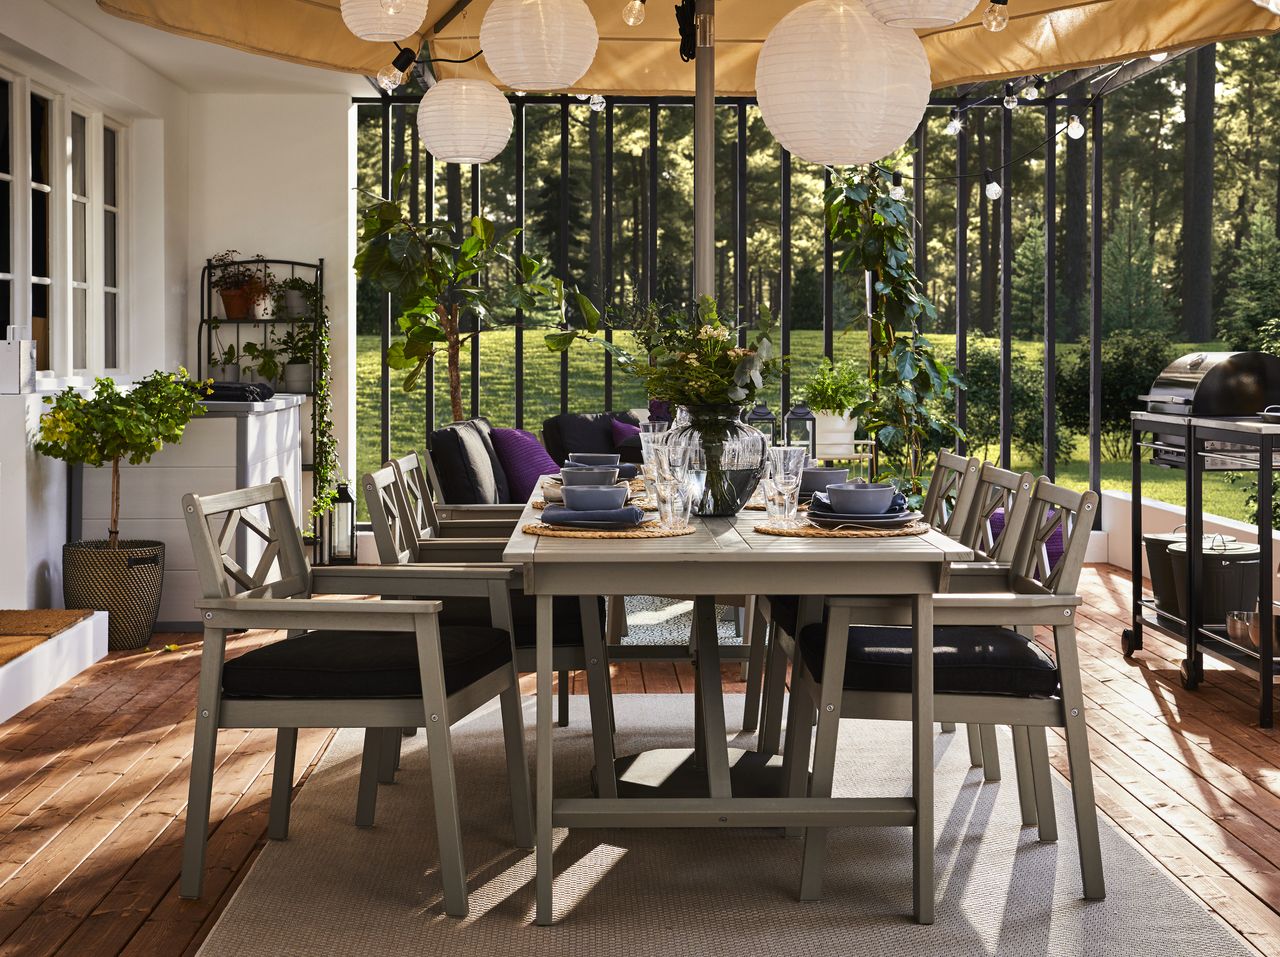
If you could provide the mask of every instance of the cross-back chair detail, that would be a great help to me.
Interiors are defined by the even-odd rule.
[[[413,529],[419,537],[426,537],[431,533],[440,533],[440,518],[436,509],[426,468],[419,454],[415,451],[391,461],[390,465],[399,479],[400,491],[403,497],[403,510],[411,517]]]
[[[1070,594],[1076,592],[1090,533],[1097,515],[1097,497],[1095,493],[1080,494],[1040,479],[1028,499],[1026,526],[1012,561],[1012,572],[1024,583],[1029,580],[1037,582],[1045,589],[1056,594]],[[1049,539],[1061,532],[1062,553],[1056,562],[1050,558]]]
[[[1027,498],[1035,480],[1030,472],[1016,473],[985,462],[978,473],[974,503],[960,537],[961,541],[980,555],[992,561],[1009,562],[1012,558],[1027,511]],[[997,529],[994,517],[999,512],[1004,523]]]
[[[184,507],[204,598],[252,597],[286,597],[307,593],[311,568],[301,533],[295,522],[287,488],[281,479],[277,478],[267,485],[210,496],[186,496]],[[237,552],[248,553],[250,549],[242,530],[254,534],[263,549],[255,562],[236,557]],[[252,573],[244,565],[254,565]]]
[[[967,521],[969,512],[972,507],[980,464],[978,457],[967,458],[942,449],[938,454],[938,460],[929,483],[922,511],[926,522],[944,533],[956,537]]]
[[[390,466],[386,466],[365,475],[362,481],[380,563],[385,564],[397,564],[415,561],[418,555],[419,530],[405,517],[412,514],[411,507],[404,501],[403,482],[399,471]]]

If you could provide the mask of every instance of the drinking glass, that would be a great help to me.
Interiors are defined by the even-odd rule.
[[[798,507],[798,494],[803,472],[808,460],[808,449],[803,446],[779,446],[770,449],[770,462],[773,486],[785,497],[785,507],[781,522],[782,527],[795,526]]]
[[[652,421],[640,424],[640,436],[642,451],[641,475],[649,501],[656,506],[658,500],[656,487],[658,451],[666,440],[666,433],[671,423],[663,421],[656,422]]]
[[[771,527],[778,528],[785,527],[787,496],[774,482],[771,474],[767,474],[761,479],[760,488],[764,502],[767,519],[765,524]]]
[[[656,484],[660,523],[663,528],[671,530],[681,530],[688,527],[694,499],[690,482],[671,478],[658,479]]]

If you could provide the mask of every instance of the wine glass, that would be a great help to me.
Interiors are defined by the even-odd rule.
[[[790,527],[796,524],[796,515],[798,508],[798,497],[803,471],[808,461],[808,448],[804,446],[778,446],[770,449],[770,461],[772,473],[772,482],[776,489],[785,496],[786,501],[784,515],[781,522],[782,527]]]

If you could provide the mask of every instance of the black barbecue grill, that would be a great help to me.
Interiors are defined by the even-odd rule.
[[[1140,396],[1149,413],[1186,417],[1241,418],[1255,417],[1268,406],[1280,404],[1280,357],[1260,352],[1198,352],[1182,356],[1166,367],[1154,382],[1148,395]],[[1185,466],[1185,442],[1183,429],[1154,435],[1152,462],[1158,465],[1181,468]],[[1213,470],[1239,468],[1241,463],[1223,459],[1207,458],[1205,468]],[[1206,451],[1243,452],[1244,447],[1222,442],[1206,443]]]

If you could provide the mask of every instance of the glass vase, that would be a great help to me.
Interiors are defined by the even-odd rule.
[[[763,433],[743,421],[744,409],[737,405],[681,406],[675,424],[667,433],[667,445],[685,444],[700,447],[704,452],[706,468],[705,493],[695,507],[696,514],[707,517],[736,515],[752,496],[766,467],[768,445]]]

